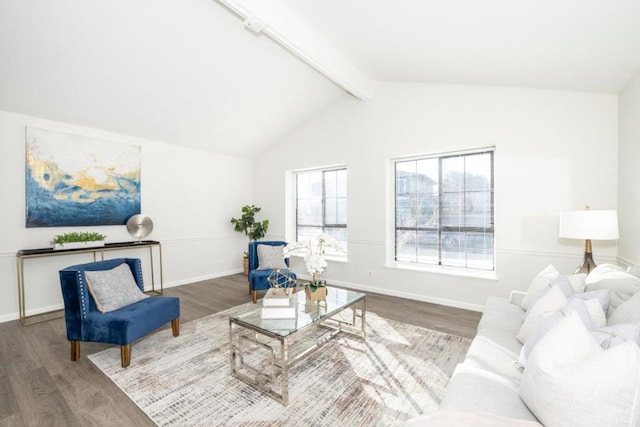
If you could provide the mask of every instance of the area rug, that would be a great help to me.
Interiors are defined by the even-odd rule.
[[[292,368],[289,377],[289,404],[285,407],[251,386],[230,376],[228,315],[252,309],[250,303],[181,325],[180,337],[173,337],[169,328],[134,342],[130,367],[125,369],[120,367],[120,348],[115,346],[88,357],[101,370],[158,425],[205,426],[372,426],[400,425],[411,417],[437,409],[440,397],[456,364],[462,361],[470,343],[468,339],[385,319],[371,312],[367,313],[367,340],[340,335]]]

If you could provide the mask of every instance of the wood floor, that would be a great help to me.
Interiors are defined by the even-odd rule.
[[[119,389],[90,362],[85,356],[106,349],[107,345],[92,343],[81,343],[81,359],[76,362],[70,362],[70,346],[66,338],[64,319],[57,319],[25,327],[14,321],[0,324],[0,426],[90,426],[123,425],[150,426],[154,425]],[[424,327],[467,337],[473,337],[480,317],[479,313],[381,295],[367,293],[367,309],[384,317]],[[250,301],[246,276],[234,275],[217,279],[165,289],[165,295],[181,297],[181,324]],[[134,342],[132,353],[134,358],[136,349]]]

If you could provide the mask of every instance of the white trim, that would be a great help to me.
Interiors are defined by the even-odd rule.
[[[390,159],[393,164],[403,161],[410,160],[417,160],[437,158],[454,156],[461,155],[467,155],[479,153],[494,152],[496,151],[496,146],[487,146],[487,147],[468,149],[459,150],[429,154],[422,154],[408,155],[400,157]]]
[[[357,290],[379,294],[435,304],[468,310],[479,312],[483,312],[484,305],[468,303],[460,301],[434,297],[408,292],[380,288],[359,284],[331,279],[328,285],[331,286],[341,286]],[[298,278],[309,279],[309,277],[298,275]]]
[[[192,284],[208,280],[215,279],[236,274],[244,272],[242,268],[238,269],[234,269],[201,276],[192,277],[188,278],[164,283],[162,288],[168,288],[180,286],[188,284]]]
[[[397,262],[385,265],[384,268],[401,270],[405,270],[453,276],[467,277],[493,281],[497,281],[498,279],[496,271],[492,271],[469,268],[423,264],[412,264]]]
[[[278,2],[259,0],[217,0],[237,15],[241,17],[245,25],[258,34],[263,33],[298,57],[321,74],[360,100],[366,101],[373,95],[374,87],[374,82],[341,53],[328,43],[312,29],[303,23],[299,17],[291,12]]]

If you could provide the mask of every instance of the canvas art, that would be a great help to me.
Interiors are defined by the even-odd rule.
[[[92,226],[103,225],[122,225],[133,215],[140,213],[140,146],[107,141],[81,136],[27,127],[26,132],[26,227]]]

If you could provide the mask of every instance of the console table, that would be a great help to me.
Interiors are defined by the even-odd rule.
[[[19,250],[16,255],[17,278],[19,306],[19,312],[21,324],[25,326],[50,320],[52,318],[47,318],[36,320],[29,320],[35,318],[44,316],[61,310],[54,310],[27,316],[26,312],[24,264],[26,259],[71,255],[83,253],[92,253],[94,261],[98,261],[98,255],[100,256],[100,260],[104,260],[105,253],[110,251],[148,248],[150,260],[152,289],[146,293],[163,294],[163,276],[162,253],[161,243],[158,241],[135,241],[133,242],[128,242],[108,243],[100,247],[55,250],[51,247],[35,249],[27,249]],[[154,260],[154,248],[157,248],[159,259],[159,290],[156,290]]]

